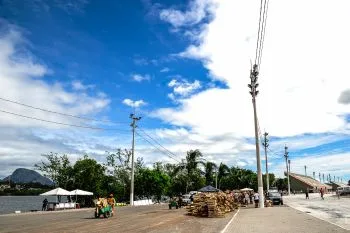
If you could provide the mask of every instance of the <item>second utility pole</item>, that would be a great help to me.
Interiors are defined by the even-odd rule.
[[[135,117],[134,114],[130,114],[130,118],[132,119],[132,122],[130,126],[132,127],[132,151],[131,168],[131,180],[130,197],[130,205],[133,206],[134,204],[134,158],[135,140],[135,128],[137,127],[136,122],[137,121],[141,119],[141,117]]]
[[[286,162],[287,175],[288,189],[288,195],[290,195],[290,181],[289,176],[288,161],[288,156],[289,152],[287,151],[288,147],[286,145],[285,147],[285,154],[284,154]]]
[[[264,134],[264,140],[263,145],[265,150],[265,154],[266,168],[266,181],[267,187],[266,185],[267,189],[266,189],[268,193],[269,191],[269,180],[268,165],[267,153],[267,149],[269,145],[268,142],[269,142],[268,137],[267,139],[268,134],[266,131]]]

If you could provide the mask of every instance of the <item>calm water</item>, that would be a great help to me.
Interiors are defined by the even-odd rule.
[[[0,196],[0,214],[14,213],[16,210],[20,210],[22,212],[28,212],[32,210],[41,210],[42,206],[42,202],[46,197],[49,202],[53,202],[57,200],[55,196]],[[62,202],[65,202],[65,197],[62,197]]]

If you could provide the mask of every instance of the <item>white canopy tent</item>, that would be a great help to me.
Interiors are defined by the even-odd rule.
[[[85,191],[83,190],[78,189],[68,192],[71,194],[69,195],[74,195],[78,196],[77,195],[92,196],[94,194],[91,192]]]
[[[70,195],[73,195],[71,196],[75,195],[76,196],[75,200],[77,203],[77,198],[78,194],[80,196],[91,196],[94,194],[91,192],[86,191],[78,189],[77,189],[72,191],[71,190]]]
[[[71,195],[70,192],[64,189],[60,188],[56,188],[56,189],[51,190],[47,192],[41,194],[39,195],[46,196],[67,196]]]
[[[242,189],[239,190],[243,192],[246,191],[253,191],[253,189],[249,188],[244,188]]]

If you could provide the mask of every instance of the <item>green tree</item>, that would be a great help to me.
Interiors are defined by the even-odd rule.
[[[216,171],[217,167],[215,163],[211,162],[206,162],[204,165],[205,175],[206,185],[210,185],[214,186],[214,172]]]
[[[103,189],[103,183],[105,180],[106,174],[105,176],[106,167],[100,164],[95,160],[90,158],[86,155],[81,159],[80,159],[75,163],[73,168],[74,172],[74,183],[76,188],[84,190],[90,191],[96,194],[106,195],[108,194],[108,190]]]
[[[50,152],[52,153],[42,155],[46,160],[34,165],[35,169],[40,171],[43,172],[44,176],[48,177],[49,178],[54,182],[55,186],[60,187],[67,189],[73,185],[73,169],[71,165],[67,155],[59,155],[55,153]]]

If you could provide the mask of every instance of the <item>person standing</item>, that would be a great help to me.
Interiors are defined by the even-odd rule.
[[[46,211],[47,209],[48,200],[46,198],[43,200],[42,211]]]
[[[115,199],[113,195],[113,193],[111,193],[107,199],[107,203],[111,206],[112,210],[112,216],[114,216],[115,211],[115,207],[116,203]]]
[[[255,193],[254,196],[255,208],[258,208],[259,204],[259,194],[257,193]]]
[[[308,187],[305,192],[306,198],[307,199],[309,199],[309,192]]]

